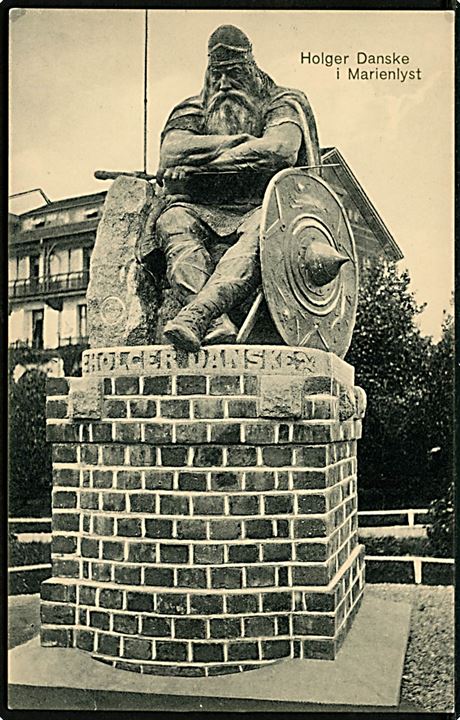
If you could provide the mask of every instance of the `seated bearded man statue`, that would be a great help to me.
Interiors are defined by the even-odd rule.
[[[158,178],[167,185],[203,171],[216,173],[240,170],[266,172],[294,166],[318,166],[320,161],[316,125],[308,100],[302,92],[280,87],[255,64],[249,38],[237,27],[226,25],[215,30],[210,37],[208,47],[209,61],[201,94],[186,100],[175,107],[168,119],[162,134]],[[198,351],[202,343],[234,342],[238,331],[226,313],[248,298],[260,284],[259,231],[261,217],[260,196],[255,203],[248,191],[248,201],[222,205],[187,201],[187,197],[172,198],[156,221],[156,239],[165,255],[168,281],[184,305],[177,315],[164,326],[165,338],[179,348],[194,352]],[[218,242],[228,248],[214,269],[209,249]]]

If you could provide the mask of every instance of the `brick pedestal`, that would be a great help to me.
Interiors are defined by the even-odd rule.
[[[364,586],[364,560],[357,538],[356,449],[365,403],[364,392],[353,386],[353,368],[331,354],[316,350],[268,346],[220,346],[206,349],[195,355],[182,354],[164,346],[86,350],[82,378],[50,379],[48,393],[48,439],[53,442],[53,578],[41,584],[42,644],[85,649],[98,659],[119,668],[145,673],[196,676],[249,670],[286,657],[334,659],[358,609]]]

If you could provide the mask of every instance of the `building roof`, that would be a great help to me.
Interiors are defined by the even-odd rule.
[[[334,147],[321,148],[321,157],[323,165],[333,164],[336,165],[333,169],[340,183],[355,203],[368,225],[380,244],[386,255],[395,261],[401,260],[404,256],[400,248],[373,204],[342,155],[338,149]]]
[[[20,215],[21,218],[38,215],[51,212],[55,210],[61,210],[69,208],[88,204],[101,203],[104,201],[107,191],[101,191],[101,192],[78,196],[72,197],[50,202],[50,203],[26,212]]]
[[[402,259],[404,255],[376,209],[339,150],[335,147],[321,148],[321,157],[324,165],[335,165],[330,171],[335,173],[338,182],[345,190],[356,205],[367,224],[381,246],[385,255],[395,261]],[[104,190],[100,192],[67,198],[55,201],[22,214],[18,217],[23,218],[45,214],[55,211],[87,205],[102,204],[108,191]],[[59,231],[48,228],[47,233],[54,234]]]

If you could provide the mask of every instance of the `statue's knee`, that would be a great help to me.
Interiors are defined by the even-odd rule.
[[[156,223],[156,230],[162,239],[175,234],[196,231],[198,224],[196,219],[186,208],[180,207],[171,207],[161,214]]]

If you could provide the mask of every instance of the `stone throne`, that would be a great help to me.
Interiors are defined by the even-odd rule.
[[[53,444],[53,577],[41,584],[42,645],[79,648],[116,668],[152,674],[207,676],[255,669],[286,657],[335,659],[359,607],[364,590],[364,559],[357,535],[357,447],[365,405],[365,393],[354,385],[354,370],[342,359],[352,332],[356,305],[357,265],[351,232],[337,199],[328,200],[307,174],[284,170],[287,185],[274,180],[266,191],[265,220],[260,238],[265,297],[275,326],[286,344],[255,344],[250,333],[243,344],[208,346],[192,355],[157,342],[158,292],[135,257],[153,199],[152,185],[138,178],[119,177],[109,189],[91,263],[91,279],[87,298],[91,349],[83,352],[83,377],[50,379],[47,407],[48,438]],[[325,245],[330,244],[350,257],[329,279]],[[335,235],[323,220],[324,206],[335,219]],[[301,297],[305,266],[317,268],[308,275],[306,297]],[[275,188],[285,201],[282,218],[277,209]],[[287,230],[286,241],[274,243],[270,236]],[[287,250],[281,275],[278,254]],[[289,303],[279,301],[290,290]]]

